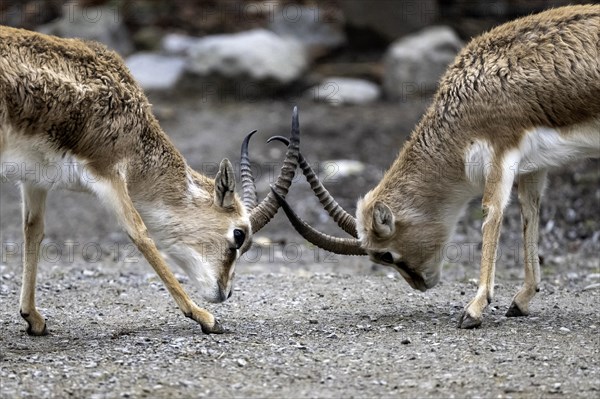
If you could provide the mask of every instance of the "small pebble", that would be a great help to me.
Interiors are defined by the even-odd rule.
[[[406,345],[410,344],[411,343],[410,339],[406,338],[402,340],[401,343],[401,344]]]
[[[584,290],[582,291],[587,291],[591,290],[598,289],[600,288],[600,283],[596,283],[588,285],[582,289]]]
[[[561,389],[561,383],[554,383],[551,391],[554,392],[559,392]]]

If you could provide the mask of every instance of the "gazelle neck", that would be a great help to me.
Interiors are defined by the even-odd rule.
[[[188,167],[183,157],[162,130],[154,117],[149,115],[140,129],[129,167],[127,179],[129,192],[135,202],[155,203],[158,198],[165,203],[175,202],[181,200],[183,194],[187,188],[188,174]]]
[[[473,195],[465,178],[463,152],[460,148],[460,143],[451,138],[458,137],[450,131],[451,127],[435,117],[431,108],[414,130],[410,138],[402,149],[399,156],[386,173],[381,183],[376,189],[388,204],[397,204],[399,209],[411,208],[441,220],[457,220],[462,210]]]

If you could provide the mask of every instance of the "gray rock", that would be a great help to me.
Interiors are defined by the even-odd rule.
[[[174,89],[183,73],[185,65],[185,58],[177,56],[167,56],[155,53],[145,52],[132,55],[126,59],[126,63],[134,77],[144,90],[170,90]]]
[[[439,13],[438,5],[436,0],[423,0],[419,1],[409,0],[377,0],[377,2],[373,2],[361,0],[342,0],[340,4],[348,25],[361,29],[369,29],[390,40],[394,40],[409,33],[428,26],[435,21]]]
[[[403,38],[393,43],[385,54],[384,90],[387,97],[398,100],[404,100],[409,97],[417,95],[429,95],[437,89],[439,79],[449,64],[453,61],[463,44],[456,34],[451,28],[442,26],[427,28],[415,34]]]
[[[128,32],[123,23],[123,19],[116,7],[110,6],[88,7],[81,7],[73,2],[68,2],[63,7],[63,16],[59,19],[39,27],[37,31],[62,37],[75,38],[98,41],[117,51],[122,55],[129,55],[133,50],[133,46]]]
[[[326,79],[320,84],[309,89],[308,93],[314,100],[328,103],[332,105],[357,104],[367,104],[375,101],[380,97],[381,91],[378,85],[366,80],[340,77],[331,77]]]
[[[588,285],[583,288],[583,291],[586,291],[600,289],[600,283],[594,283],[589,285]]]
[[[198,42],[199,39],[197,38],[182,34],[176,33],[169,33],[164,36],[161,43],[161,47],[164,52],[171,54],[185,55],[194,44]]]
[[[222,78],[221,83],[238,90],[242,84],[246,94],[250,91],[259,92],[264,88],[278,88],[286,86],[299,78],[307,65],[307,55],[301,43],[295,40],[280,37],[268,30],[258,29],[235,34],[214,35],[200,39],[188,49],[189,57],[185,72],[192,77],[200,78],[201,89],[206,90],[207,77],[209,82],[215,82],[217,78]]]
[[[282,37],[295,39],[301,42],[306,48],[312,58],[320,56],[335,48],[344,44],[346,39],[341,22],[341,19],[337,21],[333,18],[327,18],[324,14],[324,10],[319,7],[289,6],[275,12],[268,28]]]
[[[331,160],[323,161],[320,165],[320,170],[319,177],[324,181],[326,180],[330,183],[336,181],[336,180],[360,175],[365,169],[365,164],[356,160],[339,159],[337,160]]]

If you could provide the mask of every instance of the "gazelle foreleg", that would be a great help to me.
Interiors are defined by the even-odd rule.
[[[154,242],[150,237],[144,223],[129,197],[125,181],[119,177],[113,177],[108,184],[110,193],[103,193],[108,195],[110,205],[115,212],[118,219],[134,243],[150,264],[166,286],[169,292],[185,316],[191,318],[200,324],[204,333],[223,333],[224,331],[213,315],[206,310],[199,307],[193,302],[176,278],[160,254]]]
[[[538,256],[539,218],[540,200],[545,185],[547,172],[545,170],[538,172],[520,176],[518,182],[518,197],[521,208],[521,212],[524,238],[524,253],[525,275],[524,285],[515,296],[506,314],[507,317],[525,316],[529,314],[529,303],[539,289],[540,278],[539,255]]]
[[[40,248],[40,244],[44,236],[44,225],[45,203],[47,194],[46,190],[24,182],[21,186],[23,205],[23,224],[24,242],[23,267],[22,284],[20,300],[20,314],[28,323],[27,334],[37,336],[46,335],[47,331],[44,317],[40,314],[36,308],[35,299],[36,279]]]
[[[475,297],[469,302],[460,318],[458,327],[465,329],[474,328],[481,325],[483,312],[493,298],[494,280],[497,250],[504,210],[509,201],[511,190],[519,160],[518,152],[509,152],[492,164],[486,179],[485,187],[482,202],[485,218],[482,228],[483,236],[479,286]]]

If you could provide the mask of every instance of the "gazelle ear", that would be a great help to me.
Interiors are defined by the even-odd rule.
[[[226,158],[221,161],[218,173],[215,178],[215,187],[214,198],[215,204],[223,208],[229,208],[233,207],[235,199],[235,177],[233,167],[229,160]]]
[[[381,202],[377,202],[374,206],[373,215],[373,226],[374,232],[378,237],[383,238],[387,238],[391,237],[394,233],[395,229],[395,219],[393,214],[390,208],[385,204]]]

